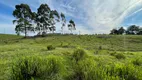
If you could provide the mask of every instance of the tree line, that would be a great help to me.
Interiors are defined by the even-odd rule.
[[[16,19],[17,20],[13,20],[13,24],[16,24],[15,30],[18,36],[19,35],[22,33],[26,34],[25,35],[26,38],[29,32],[38,32],[37,36],[38,35],[46,35],[48,32],[53,33],[56,31],[56,26],[54,25],[58,22],[60,22],[62,26],[61,27],[62,34],[64,34],[64,30],[66,25],[66,18],[64,14],[65,13],[59,13],[55,10],[51,10],[51,8],[47,5],[49,4],[41,4],[37,10],[37,12],[32,12],[32,11],[29,5],[27,4],[20,4],[15,6],[15,10],[13,11],[13,15]],[[71,34],[73,30],[76,30],[75,23],[73,20],[70,20],[68,25],[67,25],[69,30],[71,31]]]
[[[142,28],[138,26],[134,25],[129,26],[127,29],[125,29],[122,27],[121,27],[118,29],[112,29],[110,32],[110,34],[118,34],[116,35],[122,34],[135,35],[142,35]]]

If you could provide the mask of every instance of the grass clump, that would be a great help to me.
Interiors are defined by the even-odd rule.
[[[63,65],[64,61],[63,58],[56,56],[50,56],[46,59],[48,60],[47,63],[47,71],[45,76],[46,77],[42,79],[46,79],[45,78],[48,80],[64,80],[64,79],[66,75],[66,69],[64,63]]]
[[[92,70],[95,69],[95,65],[96,65],[93,61],[92,59],[86,59],[84,60],[79,61],[73,65],[73,73],[71,77],[70,76],[70,80],[93,80],[88,78],[90,77],[91,78],[96,75],[91,75],[90,71],[94,71]]]
[[[39,57],[26,57],[18,60],[13,64],[11,73],[12,75],[11,76],[11,80],[29,80],[33,78],[38,77],[40,78],[42,76],[44,71],[45,71],[44,64],[45,63],[44,60],[43,60]]]
[[[116,65],[111,66],[106,70],[108,70],[107,73],[108,74],[111,76],[116,76],[120,79],[118,80],[140,80],[138,76],[139,76],[137,68],[136,70],[135,67],[133,65],[129,64],[125,65],[127,64],[114,64]],[[110,70],[109,71],[109,69],[110,69]]]
[[[47,48],[47,50],[54,50],[56,48],[52,45],[48,45]]]
[[[114,55],[117,59],[125,59],[126,58],[124,54],[120,53],[118,53]]]
[[[87,53],[82,49],[78,49],[74,51],[73,54],[73,59],[77,62],[87,57]]]
[[[141,66],[142,64],[142,59],[141,58],[137,58],[132,61],[132,62],[134,65]]]
[[[51,80],[63,80],[64,74],[66,70],[65,69],[63,62],[62,63],[63,59],[62,58],[54,56],[49,56],[45,58],[41,58],[37,56],[33,57],[27,57],[20,59],[13,64],[11,72],[11,79],[9,80],[46,80],[44,79]]]
[[[118,77],[108,75],[106,70],[105,70],[103,66],[98,66],[96,62],[95,62],[93,58],[86,58],[86,59],[79,61],[73,65],[73,73],[69,80],[118,80]]]

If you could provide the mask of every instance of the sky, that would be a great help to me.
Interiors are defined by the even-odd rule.
[[[116,28],[118,28],[122,26],[126,28],[131,25],[135,24],[136,25],[142,26],[142,0],[0,0],[0,33],[11,34],[15,34],[15,25],[11,21],[15,19],[12,15],[13,10],[15,9],[15,5],[23,3],[27,4],[31,7],[32,11],[37,12],[37,8],[43,3],[47,3],[52,10],[56,10],[60,13],[63,12],[66,16],[67,20],[73,19],[75,22],[77,30],[73,32],[77,33],[79,32],[82,34],[92,34],[109,33],[111,29]],[[57,33],[61,31],[61,24],[59,23],[56,24],[57,29]],[[67,26],[65,31],[68,32],[67,28]]]

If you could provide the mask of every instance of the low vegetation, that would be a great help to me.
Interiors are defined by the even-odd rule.
[[[46,37],[29,38],[25,39],[20,36],[10,35],[0,35],[0,37],[2,36],[0,43],[0,80],[142,80],[142,41],[142,36],[126,35],[126,39],[122,39],[125,37],[120,35],[116,36],[112,35],[54,35],[50,35]],[[7,43],[3,42],[7,40]],[[124,42],[126,43],[124,46]]]

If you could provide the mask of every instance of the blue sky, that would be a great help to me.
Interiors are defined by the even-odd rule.
[[[12,24],[12,20],[16,19],[12,16],[12,13],[15,8],[15,5],[18,4],[24,3],[29,4],[30,8],[31,6],[32,11],[36,12],[37,8],[43,3],[47,3],[54,11],[55,8],[58,12],[62,12],[66,15],[67,19],[67,20],[72,19],[75,21],[77,29],[75,32],[81,31],[80,32],[83,34],[87,33],[86,34],[105,33],[109,33],[109,31],[113,28],[117,28],[122,26],[126,27],[131,25],[134,24],[141,26],[142,26],[142,0],[0,0],[0,33],[2,33],[15,34],[14,27],[15,29],[15,25]],[[57,32],[60,32],[60,23],[59,23],[55,25],[58,27],[57,28]],[[66,27],[66,32],[68,32],[67,28]]]

